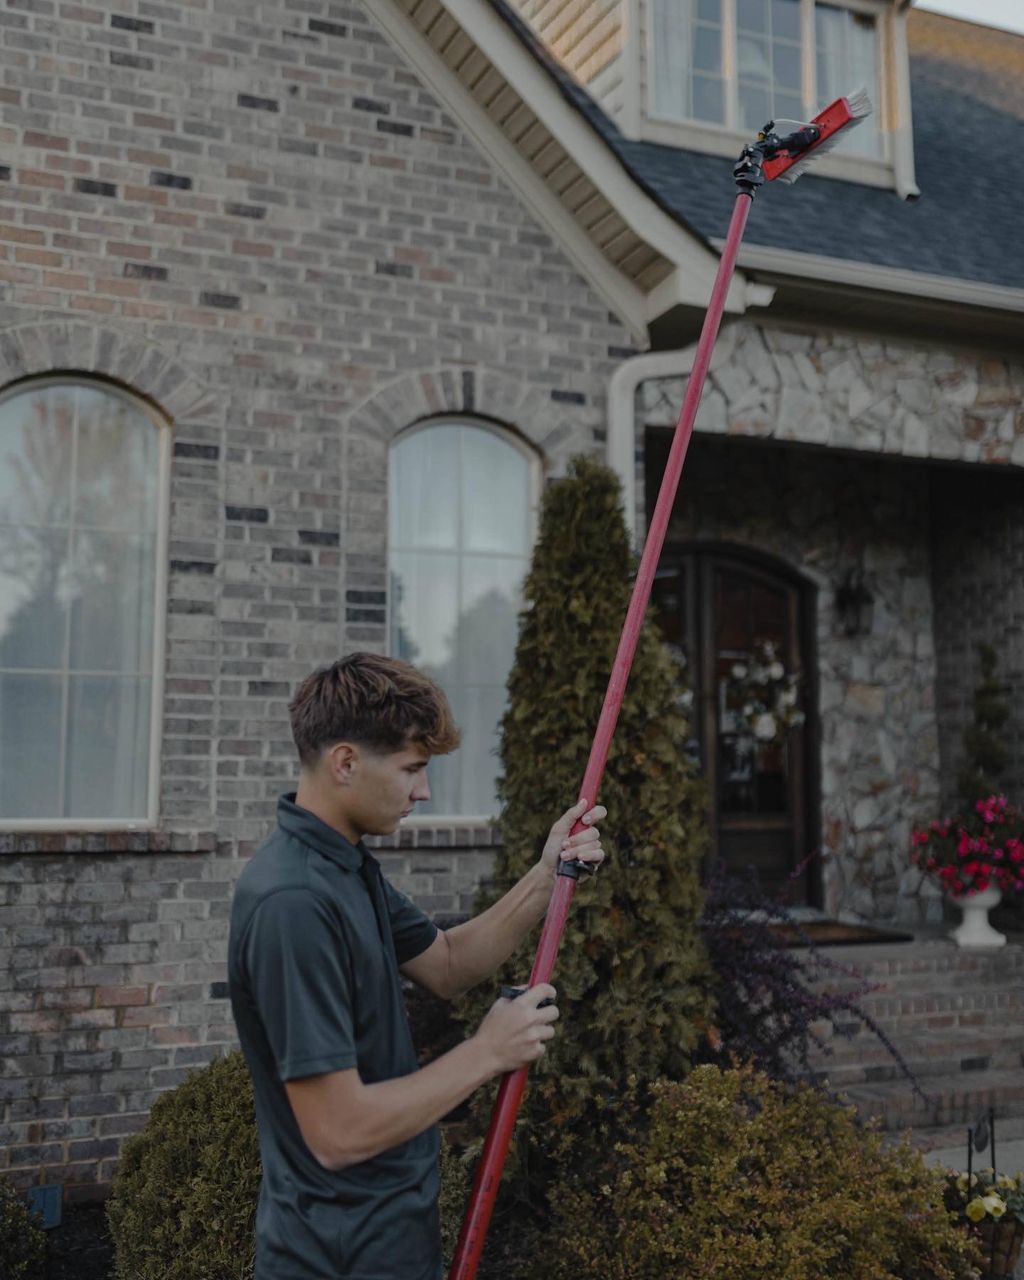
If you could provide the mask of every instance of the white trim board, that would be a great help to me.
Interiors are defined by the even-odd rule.
[[[908,298],[928,298],[1007,311],[1024,312],[1024,289],[875,265],[854,259],[843,259],[748,243],[740,247],[738,258],[741,265],[753,270],[768,271],[793,277],[851,285],[864,289],[897,293]],[[716,239],[711,242],[721,249],[725,241]]]

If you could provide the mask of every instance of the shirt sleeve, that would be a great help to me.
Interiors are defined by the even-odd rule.
[[[280,1080],[287,1081],[357,1066],[352,1011],[352,989],[348,949],[343,929],[326,902],[305,888],[280,890],[264,899],[256,908],[246,937],[244,955],[253,999],[264,1027]]]
[[[422,911],[405,895],[393,887],[387,879],[382,877],[397,961],[400,966],[425,951],[437,937],[438,929]]]

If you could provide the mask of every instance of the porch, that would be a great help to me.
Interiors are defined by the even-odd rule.
[[[846,1096],[864,1118],[876,1118],[893,1139],[906,1130],[930,1162],[964,1168],[968,1128],[994,1108],[997,1168],[1014,1174],[1024,1169],[1024,933],[1008,933],[1008,945],[996,951],[963,951],[948,940],[948,924],[915,930],[914,942],[822,948],[823,956],[856,969],[861,978],[881,986],[860,1003],[894,1044],[917,1079],[924,1098],[918,1097],[880,1040],[859,1022],[849,1025],[850,1036],[833,1035],[828,1052],[815,1054],[814,1066],[836,1091]],[[991,1163],[987,1152],[975,1156],[976,1167]],[[835,989],[845,983],[833,981],[823,984]]]

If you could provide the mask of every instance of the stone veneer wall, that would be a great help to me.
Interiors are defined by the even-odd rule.
[[[738,322],[722,335],[705,391],[673,533],[719,539],[773,553],[817,584],[826,908],[883,919],[916,917],[920,906],[906,895],[918,881],[905,867],[910,822],[933,811],[948,783],[974,677],[962,658],[965,636],[989,637],[1006,651],[1014,690],[1020,688],[1023,664],[1018,631],[1024,606],[1019,545],[1022,523],[1015,484],[1001,489],[994,518],[988,516],[995,484],[1008,468],[1024,467],[1024,364],[904,343]],[[833,590],[847,567],[864,567],[876,596],[874,634],[858,642],[837,636],[832,613]],[[686,377],[663,377],[640,384],[636,407],[637,429],[674,426]],[[817,447],[818,452],[738,449],[710,451],[710,436]],[[639,528],[653,499],[641,477],[637,487]],[[1015,763],[1024,758],[1024,723],[1017,715],[1013,730]],[[935,685],[939,683],[942,735],[941,775]],[[940,478],[936,463],[960,464]],[[932,590],[943,607],[933,619]]]
[[[939,790],[937,733],[933,699],[935,671],[932,639],[927,475],[904,465],[836,457],[822,452],[700,437],[693,441],[667,543],[723,543],[773,556],[802,575],[815,595],[815,660],[819,678],[822,874],[825,908],[829,913],[883,920],[914,915],[914,903],[900,901],[910,826],[920,808],[933,809]],[[850,638],[838,631],[834,605],[835,587],[850,566],[864,567],[875,596],[874,626],[870,636]]]
[[[64,371],[106,376],[152,399],[173,430],[167,668],[159,830],[139,833],[0,834],[0,1166],[21,1181],[56,1178],[85,1193],[108,1180],[123,1136],[140,1127],[155,1096],[234,1040],[223,982],[230,891],[244,858],[272,821],[275,798],[295,777],[285,704],[296,679],[342,650],[384,647],[387,441],[416,420],[448,412],[478,414],[521,431],[554,474],[570,451],[602,449],[605,387],[613,367],[632,350],[629,334],[384,39],[359,3],[192,4],[73,7],[35,0],[4,11],[0,266],[5,308],[0,335],[0,389],[21,378]],[[490,861],[491,830],[439,828],[404,832],[381,855],[388,872],[432,912],[465,909]]]

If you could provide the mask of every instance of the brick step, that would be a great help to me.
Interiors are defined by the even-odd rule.
[[[961,1027],[954,1032],[891,1037],[907,1065],[924,1088],[929,1077],[981,1071],[1020,1070],[1024,1061],[1024,1027],[986,1029],[983,1033]],[[831,1054],[815,1052],[810,1059],[817,1072],[837,1087],[860,1082],[866,1083],[905,1078],[899,1065],[879,1039],[869,1032],[863,1032],[851,1042],[835,1037],[830,1043],[836,1050]]]
[[[912,985],[940,975],[948,979],[987,980],[990,975],[1004,980],[1024,972],[1024,946],[1011,944],[994,951],[963,950],[946,940],[919,940],[912,943],[874,946],[820,948],[820,954],[838,965],[851,968],[867,980]]]
[[[908,1059],[928,1058],[944,1054],[957,1058],[985,1053],[1008,1053],[1013,1055],[1011,1065],[1020,1066],[1018,1054],[1024,1051],[1024,1018],[1018,1021],[1002,1020],[991,1026],[957,1026],[941,1030],[916,1028],[911,1024],[903,1024],[890,1031],[883,1028],[896,1048]],[[853,1062],[871,1064],[885,1061],[890,1055],[878,1037],[868,1028],[863,1027],[851,1037],[836,1034],[826,1039],[824,1050],[811,1052],[811,1061],[824,1064]]]
[[[1001,1026],[1011,1022],[1024,1027],[1024,979],[1015,983],[994,987],[936,990],[928,992],[905,992],[895,989],[864,996],[856,1002],[862,1010],[882,1026],[890,1034],[926,1028],[935,1029],[967,1027]],[[840,1025],[858,1025],[852,1016],[847,1022],[840,1014]]]
[[[857,953],[862,949],[822,949],[822,955],[850,972],[824,971],[816,985],[823,989],[848,990],[863,982],[881,985],[890,990],[917,992],[1007,985],[1024,980],[1024,947],[1014,945],[992,952],[965,951],[950,945],[942,946],[914,943],[906,946],[899,956],[892,955],[893,948],[862,948],[868,952],[880,952],[874,958]]]
[[[979,974],[963,971],[948,974],[934,973],[919,975],[865,975],[861,981],[843,978],[824,979],[810,984],[814,990],[842,994],[851,993],[867,984],[874,989],[869,993],[872,998],[896,994],[910,998],[921,998],[938,992],[965,993],[998,991],[1024,983],[1024,968],[1019,971],[987,971]]]
[[[1020,1070],[1008,1071],[962,1072],[921,1081],[926,1102],[916,1096],[906,1080],[856,1084],[843,1089],[842,1094],[856,1106],[862,1119],[878,1118],[884,1131],[970,1125],[989,1106],[995,1107],[997,1119],[1024,1116],[1024,1074]]]

